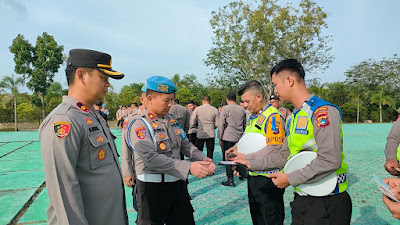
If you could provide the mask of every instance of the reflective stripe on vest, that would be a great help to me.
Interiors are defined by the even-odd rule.
[[[290,117],[289,134],[287,138],[288,144],[290,151],[290,156],[287,158],[290,158],[302,151],[307,150],[317,152],[318,148],[313,132],[313,127],[312,120],[314,112],[311,107],[313,107],[315,111],[318,108],[325,105],[330,105],[336,107],[340,113],[340,109],[332,104],[331,103],[327,104],[327,102],[315,96],[311,99],[313,99],[313,105],[309,106],[310,102],[304,103],[302,109],[296,112],[293,112]],[[343,193],[348,187],[347,172],[347,164],[343,161],[345,157],[342,149],[342,158],[341,167],[335,172],[338,176],[338,182],[333,194]],[[342,126],[341,122],[341,135],[343,138]]]

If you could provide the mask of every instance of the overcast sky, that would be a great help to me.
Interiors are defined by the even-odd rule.
[[[203,62],[210,47],[213,34],[209,23],[211,12],[231,2],[226,0],[147,0],[143,1],[129,0],[106,1],[102,0],[79,0],[58,1],[50,0],[0,0],[0,77],[14,73],[14,61],[9,49],[13,39],[19,34],[23,34],[33,45],[36,41],[36,37],[44,32],[54,36],[59,45],[64,45],[66,55],[71,48],[87,48],[107,52],[113,56],[113,68],[124,73],[126,77],[119,81],[111,81],[117,92],[123,85],[135,82],[144,82],[149,76],[160,75],[171,77],[175,74],[195,74],[203,84],[207,74],[213,72]],[[325,72],[317,71],[307,77],[320,77],[322,82],[344,81],[344,71],[364,60],[371,59],[379,60],[383,57],[390,57],[399,52],[400,42],[400,33],[398,22],[400,18],[400,0],[326,0],[317,2],[328,12],[328,28],[324,32],[333,36],[332,50],[335,60]],[[64,72],[65,67],[61,67],[55,79],[67,87]],[[20,88],[24,92],[28,88]]]

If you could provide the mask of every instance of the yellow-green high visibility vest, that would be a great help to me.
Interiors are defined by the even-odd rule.
[[[397,149],[397,160],[400,161],[400,144]]]
[[[266,136],[266,123],[271,115],[279,114],[279,112],[276,108],[269,104],[265,110],[258,116],[249,115],[248,122],[245,129],[245,134],[250,133],[258,133],[264,135],[262,136]],[[250,171],[249,170],[249,175],[253,176],[257,176],[261,175],[264,176],[268,176],[268,173],[258,173]]]
[[[318,148],[313,132],[313,127],[312,120],[315,112],[319,107],[328,105],[336,107],[339,111],[342,118],[341,110],[335,105],[319,98],[317,96],[313,96],[307,103],[304,103],[302,109],[296,112],[292,113],[288,122],[287,121],[287,126],[289,126],[289,135],[287,136],[288,146],[290,150],[290,154],[289,159],[300,152],[304,150],[312,151],[317,152]],[[343,161],[345,157],[342,149],[342,159],[341,166],[336,172],[338,178],[338,182],[335,189],[332,193],[336,194],[344,192],[348,188],[347,171],[347,164]],[[342,125],[341,121],[341,136],[343,137]],[[342,145],[343,148],[343,142]]]

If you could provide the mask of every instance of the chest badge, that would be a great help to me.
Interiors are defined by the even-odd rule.
[[[92,119],[91,121],[91,119],[87,117],[86,119],[86,123],[90,125],[94,123]]]
[[[151,126],[155,129],[157,129],[159,126],[157,123],[153,122],[152,121]]]
[[[70,130],[70,123],[65,121],[58,121],[60,122],[55,122],[53,126],[54,132],[57,137],[61,139],[64,139],[69,134]]]
[[[178,127],[176,130],[176,134],[179,135],[182,133],[180,129]]]
[[[100,160],[104,160],[106,153],[106,152],[102,147],[98,152],[98,159]]]
[[[88,112],[90,110],[81,102],[77,102],[76,104],[78,108],[85,112]]]
[[[154,120],[155,118],[154,114],[150,113],[148,113],[148,116],[150,120]]]
[[[296,124],[295,129],[295,133],[297,134],[308,135],[307,124],[308,126],[308,117],[306,116],[299,116],[299,117]]]
[[[166,144],[164,142],[160,142],[159,147],[163,152],[166,148]]]
[[[126,130],[128,126],[128,122],[126,120],[123,122],[122,129],[125,130]]]
[[[176,120],[171,118],[169,121],[169,123],[173,123],[177,121]]]
[[[95,139],[99,142],[104,143],[104,137],[103,136],[99,136]]]
[[[256,124],[257,124],[261,126],[262,126],[263,123],[265,119],[265,116],[262,115],[257,119]]]
[[[166,135],[163,133],[161,133],[157,136],[161,139],[164,139]]]

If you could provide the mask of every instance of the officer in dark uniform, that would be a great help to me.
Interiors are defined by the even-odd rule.
[[[185,181],[189,173],[199,178],[203,178],[214,173],[215,167],[210,158],[208,158],[193,145],[189,141],[185,133],[180,125],[172,115],[168,114],[174,100],[174,94],[177,90],[176,86],[169,79],[159,76],[152,76],[147,81],[147,108],[140,118],[134,119],[128,124],[126,135],[126,140],[130,148],[134,151],[135,171],[137,179],[136,188],[136,193],[138,204],[138,211],[137,224],[194,224],[193,209],[190,203]],[[180,160],[180,152],[181,152],[195,162],[184,161]]]

